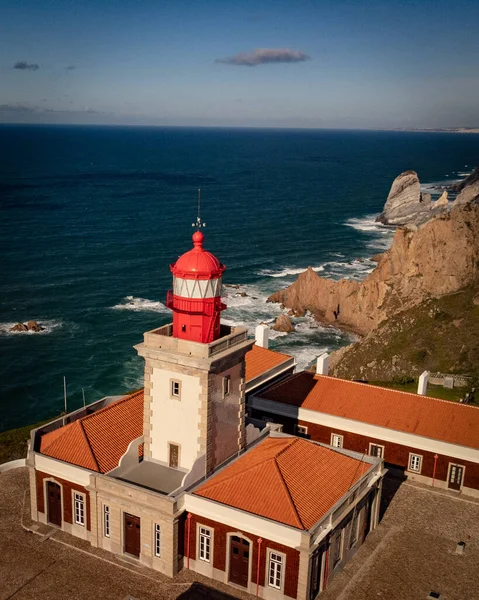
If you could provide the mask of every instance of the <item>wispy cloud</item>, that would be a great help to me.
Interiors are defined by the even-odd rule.
[[[76,69],[76,66],[74,65],[70,65],[64,68],[67,70],[72,70]]]
[[[19,70],[37,71],[40,67],[37,63],[28,63],[25,61],[18,61],[14,64],[13,68]]]
[[[28,113],[37,112],[36,108],[23,103],[9,103],[5,104],[0,104],[0,112],[23,113]]]
[[[276,49],[260,48],[248,53],[242,53],[229,57],[218,59],[214,62],[242,66],[248,66],[253,67],[261,64],[274,63],[288,63],[303,62],[310,59],[308,55],[301,51],[288,49]]]

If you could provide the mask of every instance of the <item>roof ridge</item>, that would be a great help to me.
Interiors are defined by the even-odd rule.
[[[274,464],[280,477],[287,495],[288,500],[291,507],[296,518],[300,525],[303,529],[307,529],[300,516],[292,498],[289,488],[285,480],[280,467],[277,461],[277,457],[285,450],[291,447],[295,443],[293,442],[287,446],[279,453],[273,459]]]
[[[297,438],[294,438],[286,445],[280,450],[279,450],[277,454],[273,455],[275,460],[287,450],[297,442],[299,441],[299,438],[295,437]]]
[[[91,446],[88,436],[85,430],[81,418],[74,423],[78,423],[78,424],[89,449],[91,457],[93,458],[94,464],[96,464],[99,473],[100,472],[101,472],[100,466],[94,452],[92,447]]]
[[[43,435],[42,436],[42,441],[50,434],[55,433],[61,431],[60,435],[57,436],[52,439],[44,448],[45,449],[49,448],[50,446],[62,438],[71,428],[75,423],[77,421],[73,421],[73,422],[68,423],[56,429],[52,429],[51,431],[47,432]]]
[[[131,393],[105,406],[98,410],[86,415],[81,417],[76,421],[82,422],[87,420],[91,418],[123,403],[134,398],[144,392],[144,387],[139,390]]]
[[[212,487],[216,486],[225,482],[240,475],[244,474],[269,461],[274,460],[276,455],[265,457],[265,458],[259,461],[243,470],[238,473],[235,473],[223,478],[218,482],[210,482],[209,483],[207,479],[203,484],[204,486],[209,485]],[[236,461],[229,464],[238,464],[239,460],[247,456],[248,452],[246,452]],[[210,475],[213,477],[220,474],[220,472],[214,472]],[[276,438],[268,438],[272,440]],[[227,469],[229,465],[226,467]]]
[[[385,390],[387,391],[417,398],[425,398],[450,405],[457,406],[461,406],[467,408],[479,409],[479,406],[475,406],[434,397],[400,390],[375,385],[346,379],[328,375],[323,375],[315,374],[314,377],[318,382],[320,377],[321,377],[337,381],[342,381],[359,386]]]

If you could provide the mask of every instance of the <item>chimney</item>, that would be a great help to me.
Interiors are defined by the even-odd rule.
[[[427,389],[429,377],[429,373],[428,371],[424,371],[419,377],[417,394],[422,395],[427,395]]]
[[[268,348],[269,338],[269,327],[264,324],[260,324],[256,327],[255,334],[256,345],[263,348]]]
[[[317,361],[316,374],[321,375],[328,375],[329,369],[329,354],[325,352],[321,356],[317,358]]]

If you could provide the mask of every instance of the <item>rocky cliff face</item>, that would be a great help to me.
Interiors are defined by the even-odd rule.
[[[298,312],[309,310],[321,321],[338,325],[365,334],[392,315],[421,303],[424,299],[438,297],[454,292],[478,280],[479,254],[479,202],[474,202],[452,208],[419,227],[399,228],[396,232],[391,248],[383,254],[375,270],[361,283],[348,280],[334,281],[320,277],[310,268],[299,276],[296,282],[287,288],[270,296],[269,301],[281,303]]]
[[[406,171],[399,175],[394,181],[392,185],[385,205],[382,213],[377,217],[376,221],[385,225],[398,226],[409,224],[419,225],[429,220],[437,214],[445,210],[448,206],[447,192],[445,191],[438,202],[432,202],[430,194],[422,194],[420,190],[420,183],[416,171]]]

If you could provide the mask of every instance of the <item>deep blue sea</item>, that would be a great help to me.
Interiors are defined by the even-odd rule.
[[[205,245],[227,265],[224,282],[241,286],[226,288],[228,309],[223,315],[225,322],[246,324],[252,331],[259,321],[276,319],[281,309],[264,301],[270,293],[292,282],[309,264],[324,276],[364,278],[375,265],[367,258],[389,247],[392,231],[375,226],[374,218],[383,206],[393,179],[404,170],[415,169],[424,184],[439,187],[470,172],[479,160],[479,136],[433,133],[157,128],[34,126],[0,126],[0,203],[1,225],[0,338],[1,364],[0,431],[58,415],[63,408],[63,375],[66,379],[69,411],[82,405],[82,387],[87,401],[141,387],[143,363],[131,346],[141,341],[143,332],[166,323],[171,318],[163,303],[171,283],[169,264],[191,247],[192,222],[196,219],[197,188],[201,188],[203,221],[207,223]],[[274,334],[271,346],[295,354],[300,368],[309,364],[320,352],[349,343],[351,338],[334,329],[321,327],[308,317],[296,321],[297,331],[288,335]],[[47,329],[39,334],[8,333],[14,322],[37,319]]]

